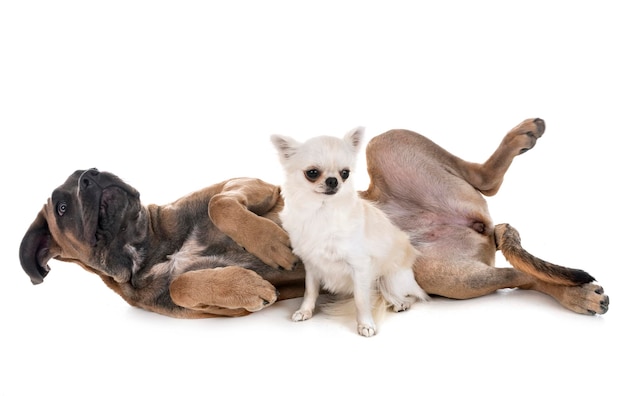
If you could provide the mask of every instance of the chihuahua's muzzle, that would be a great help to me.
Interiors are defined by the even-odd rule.
[[[330,177],[325,180],[326,190],[324,193],[327,195],[334,195],[338,190],[339,183],[337,178],[333,177]]]

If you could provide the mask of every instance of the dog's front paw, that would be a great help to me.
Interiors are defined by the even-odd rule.
[[[292,320],[296,322],[303,321],[310,319],[312,316],[312,311],[304,309],[303,309],[296,311],[292,316]]]
[[[301,261],[292,251],[288,234],[282,228],[272,222],[260,233],[254,238],[249,239],[254,242],[248,243],[245,247],[248,251],[256,256],[268,265],[274,268],[280,268],[288,270],[292,270],[296,264]]]
[[[359,323],[357,327],[358,334],[365,337],[370,337],[375,335],[376,333],[376,326],[372,324],[364,323]]]
[[[224,315],[240,316],[243,310],[250,312],[258,311],[276,302],[278,297],[276,288],[269,282],[253,271],[239,267],[229,266],[220,268],[189,271],[178,276],[171,284],[169,288],[171,298],[177,305],[198,311],[205,309],[213,314],[218,308],[224,310]]]
[[[272,304],[277,301],[278,295],[277,291],[273,285],[254,272],[237,267],[226,267],[216,269],[216,271],[220,271],[229,274],[223,278],[226,282],[224,285],[228,290],[223,292],[225,298],[221,305],[241,307],[250,312],[256,312]],[[213,288],[216,288],[220,284],[216,283]]]

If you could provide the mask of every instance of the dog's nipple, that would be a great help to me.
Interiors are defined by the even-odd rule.
[[[475,222],[470,226],[477,232],[483,234],[485,231],[486,227],[484,223],[482,222]]]

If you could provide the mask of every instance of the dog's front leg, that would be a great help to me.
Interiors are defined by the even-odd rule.
[[[369,337],[376,334],[376,326],[372,314],[372,305],[371,301],[372,293],[372,285],[371,262],[368,260],[358,265],[353,265],[354,301],[357,315],[357,330],[359,334],[365,337]]]
[[[277,299],[277,292],[274,286],[253,271],[235,266],[227,266],[218,268],[189,271],[182,274],[173,280],[169,287],[170,295],[175,304],[199,314],[203,312],[228,316],[240,316],[252,312],[258,311],[274,303]]]
[[[305,290],[302,303],[300,307],[292,316],[292,321],[303,321],[312,317],[316,302],[319,295],[319,291],[321,284],[319,279],[308,271],[305,275]]]
[[[282,208],[282,201],[278,187],[256,179],[239,178],[231,180],[225,183],[221,192],[213,196],[209,204],[209,215],[214,224],[223,232],[248,251],[273,268],[282,268],[290,270],[300,261],[292,252],[288,235],[281,227],[272,220],[277,218],[276,212]]]

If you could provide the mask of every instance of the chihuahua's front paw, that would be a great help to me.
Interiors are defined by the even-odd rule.
[[[358,331],[359,335],[366,337],[370,337],[375,335],[376,333],[376,329],[375,325],[364,323],[366,324],[358,324]]]
[[[299,310],[295,312],[292,316],[292,320],[296,322],[303,321],[310,319],[312,316],[312,311],[304,309],[303,310]]]

